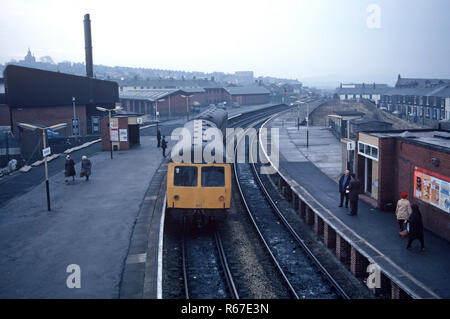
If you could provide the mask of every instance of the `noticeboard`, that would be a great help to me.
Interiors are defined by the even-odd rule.
[[[413,196],[418,199],[436,207],[450,214],[450,178],[415,166],[414,175],[414,192]]]

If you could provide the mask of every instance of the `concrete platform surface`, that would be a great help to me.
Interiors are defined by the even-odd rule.
[[[122,273],[128,252],[132,230],[151,179],[163,159],[161,149],[156,148],[155,137],[141,136],[141,145],[126,151],[115,152],[112,161],[109,152],[100,152],[92,156],[92,175],[88,183],[78,177],[74,182],[65,183],[63,168],[50,178],[50,187],[52,212],[47,211],[45,188],[45,183],[41,183],[29,191],[12,199],[0,208],[0,298],[118,298]],[[82,288],[68,288],[66,282],[75,271],[67,272],[67,267],[73,264],[78,265],[81,271],[80,282]],[[76,166],[76,173],[80,173],[80,162]]]

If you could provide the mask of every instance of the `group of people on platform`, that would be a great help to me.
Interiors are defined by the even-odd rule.
[[[401,195],[401,199],[397,201],[396,211],[395,211],[401,234],[407,234],[408,240],[407,249],[411,249],[411,245],[414,240],[419,240],[421,244],[421,251],[424,251],[424,241],[422,217],[418,205],[414,203],[412,205],[407,198],[408,194],[403,192]],[[351,216],[356,216],[358,211],[358,203],[361,184],[354,173],[350,173],[347,169],[344,174],[340,177],[339,182],[340,202],[339,207],[343,207],[345,199],[345,208],[348,208],[348,204],[350,200],[350,212],[347,214]]]
[[[76,173],[75,168],[75,164],[73,160],[70,155],[66,155],[65,170],[65,182],[68,183],[68,182],[69,177],[72,177],[72,181],[76,180],[75,179]],[[85,181],[89,181],[89,177],[91,174],[91,169],[92,165],[91,161],[86,157],[88,156],[83,155],[82,158],[81,167],[80,178],[85,177]]]
[[[166,142],[165,137],[164,135],[161,141],[161,132],[159,128],[157,131],[157,145],[158,149],[160,147],[162,148],[163,156],[166,157],[165,150],[166,152],[167,144],[167,140]]]

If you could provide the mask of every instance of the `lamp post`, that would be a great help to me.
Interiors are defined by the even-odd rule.
[[[62,123],[54,125],[47,127],[40,127],[35,125],[24,123],[17,123],[18,126],[27,129],[34,131],[34,130],[38,129],[42,131],[43,143],[43,152],[45,151],[47,150],[47,144],[46,142],[47,138],[46,134],[48,129],[55,130],[57,130],[63,128],[67,126],[67,123]],[[51,211],[50,202],[50,193],[49,189],[48,172],[47,157],[49,153],[45,155],[43,153],[45,170],[46,189],[47,203],[47,207],[48,211]]]
[[[309,103],[306,103],[307,107],[306,121],[307,123],[307,149],[309,146]]]
[[[157,125],[156,128],[157,132],[159,128],[158,123],[159,125],[159,119],[158,102],[166,101],[164,100],[166,99],[156,99],[155,102],[155,110],[156,124]]]
[[[186,107],[187,113],[187,119],[189,122],[189,109],[188,98],[194,96],[192,95],[181,95],[181,97],[186,98],[186,103],[187,109]]]
[[[72,136],[79,135],[80,135],[79,128],[79,123],[76,117],[76,110],[75,105],[76,101],[76,97],[72,97],[73,111],[72,129]],[[74,133],[76,132],[77,134]],[[76,129],[77,127],[77,131]]]
[[[109,120],[108,125],[109,129],[110,147],[110,156],[112,160],[113,158],[113,148],[111,134],[111,112],[121,110],[122,108],[121,106],[117,106],[113,109],[109,109],[101,107],[96,107],[97,110],[105,112],[108,112],[108,116]]]

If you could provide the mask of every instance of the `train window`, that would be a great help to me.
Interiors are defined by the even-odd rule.
[[[202,167],[201,175],[202,183],[202,187],[224,187],[225,185],[225,176],[224,167],[205,166],[207,167]]]
[[[175,166],[174,171],[174,186],[197,186],[197,177],[198,175],[197,170],[198,172],[197,167],[193,166]]]

